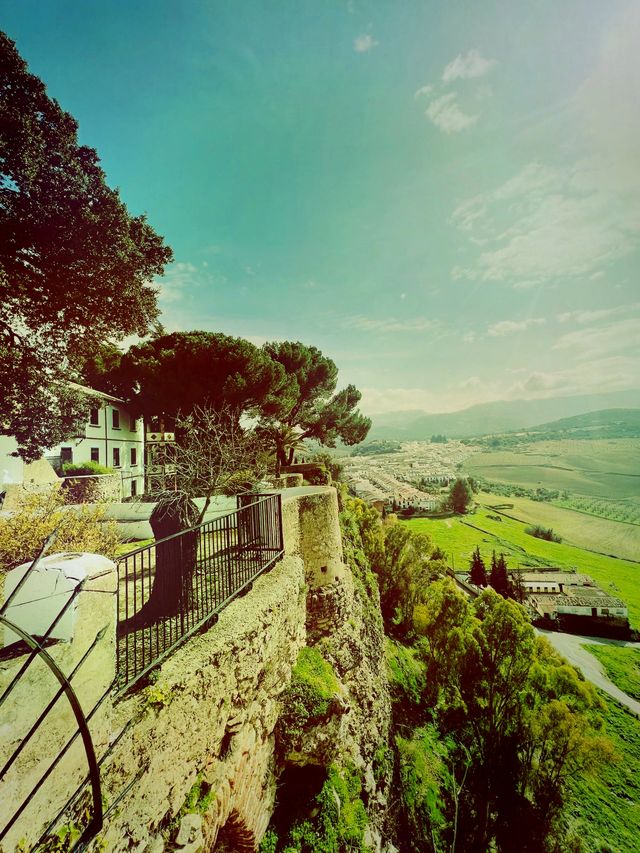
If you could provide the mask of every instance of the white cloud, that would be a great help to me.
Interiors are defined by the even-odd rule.
[[[370,51],[380,43],[369,33],[362,33],[354,39],[353,47],[356,52],[361,53],[365,53]]]
[[[163,277],[155,277],[154,282],[158,295],[158,300],[161,306],[182,301],[190,288],[196,286],[202,275],[195,265],[185,262],[177,262],[168,267]]]
[[[555,371],[521,371],[521,378],[509,386],[503,395],[505,399],[536,398],[547,398],[566,395],[601,393],[616,390],[637,389],[640,372],[640,358],[634,355],[614,355],[609,357],[586,360],[575,365]]]
[[[602,309],[590,310],[578,310],[559,314],[557,320],[562,323],[571,321],[580,324],[589,323],[619,315],[635,313],[640,309],[640,302]]]
[[[640,228],[640,195],[632,199],[623,199],[608,189],[602,163],[592,160],[583,160],[563,170],[531,162],[512,178],[491,192],[477,196],[460,204],[452,214],[451,221],[483,250],[471,266],[457,266],[453,272],[454,277],[483,281],[507,281],[519,288],[531,287],[546,281],[587,276],[600,271],[602,267],[636,250]]]
[[[504,337],[515,333],[524,331],[533,326],[538,326],[545,323],[544,318],[530,318],[520,321],[505,320],[498,322],[488,327],[487,332],[490,337]]]
[[[478,115],[468,115],[461,110],[457,102],[457,97],[455,93],[451,92],[441,96],[433,100],[426,109],[425,113],[429,118],[438,128],[447,133],[459,132],[474,125],[478,119]]]
[[[433,92],[434,88],[432,85],[425,85],[416,90],[413,97],[417,98],[423,96],[429,95]]]
[[[590,326],[570,332],[560,337],[554,345],[553,349],[570,351],[577,360],[592,360],[625,352],[637,353],[640,339],[640,318],[628,318],[600,326]]]
[[[411,332],[420,332],[428,330],[432,330],[438,327],[437,322],[423,317],[419,317],[405,320],[400,320],[392,318],[384,319],[377,319],[359,315],[344,318],[342,324],[344,328],[351,328],[366,331],[372,331],[384,333]]]
[[[477,78],[483,76],[496,64],[496,60],[484,58],[477,49],[472,49],[465,56],[459,55],[444,68],[442,75],[442,82],[449,83],[459,79],[466,79]]]

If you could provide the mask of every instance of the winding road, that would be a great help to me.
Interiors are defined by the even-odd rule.
[[[640,648],[640,643],[605,639],[597,637],[588,637],[536,629],[537,633],[546,637],[556,650],[582,671],[584,677],[601,689],[640,718],[640,703],[622,691],[608,678],[602,665],[584,646],[588,644],[612,645],[621,647]]]

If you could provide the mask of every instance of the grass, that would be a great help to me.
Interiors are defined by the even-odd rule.
[[[636,648],[604,645],[598,644],[589,644],[584,647],[598,659],[603,666],[609,678],[622,690],[630,696],[640,701],[640,650]]]
[[[153,537],[147,539],[125,542],[120,543],[116,548],[116,557],[121,557],[133,551],[151,544],[155,541]]]
[[[540,486],[552,489],[566,490],[580,495],[619,499],[638,496],[640,489],[640,439],[584,440],[566,439],[525,444],[512,449],[491,451],[474,454],[465,461],[465,472],[490,479],[531,488]]]
[[[429,534],[435,543],[447,554],[450,563],[454,568],[463,570],[468,568],[472,552],[477,545],[486,563],[490,562],[492,550],[504,553],[510,568],[529,566],[551,566],[565,569],[575,569],[589,575],[606,591],[623,599],[629,608],[629,618],[633,625],[640,626],[640,564],[595,553],[565,542],[559,543],[550,542],[532,537],[524,532],[525,523],[501,515],[501,522],[489,516],[497,515],[496,511],[481,505],[474,514],[446,519],[415,519],[404,522],[414,530]],[[496,497],[494,502],[503,504],[512,500]]]
[[[630,560],[640,560],[640,526],[609,519],[587,516],[581,512],[547,503],[519,497],[500,497],[486,493],[480,493],[475,499],[485,507],[513,505],[502,510],[506,514],[528,524],[540,524],[551,528],[562,537],[564,542],[589,550]]]
[[[573,799],[568,811],[573,830],[581,839],[585,853],[628,853],[639,850],[640,828],[640,721],[604,694],[600,694],[606,704],[606,732],[613,742],[619,759],[615,763],[604,767],[597,776],[588,776],[571,783]]]

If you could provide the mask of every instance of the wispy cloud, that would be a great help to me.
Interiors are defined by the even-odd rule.
[[[562,323],[571,322],[579,324],[591,323],[616,316],[627,315],[640,311],[640,302],[617,306],[609,308],[592,310],[578,310],[559,314],[557,320]]]
[[[606,181],[597,176],[602,165],[592,160],[584,160],[562,169],[531,162],[512,178],[493,191],[463,202],[452,214],[451,221],[483,250],[471,266],[453,268],[453,277],[482,281],[506,281],[515,287],[531,287],[546,281],[592,275],[611,262],[628,254],[636,248],[640,221],[640,198],[623,200],[606,188]]]
[[[432,101],[426,109],[425,113],[434,124],[443,131],[448,134],[464,130],[474,125],[478,119],[478,115],[468,115],[462,111],[457,102],[457,97],[455,93],[451,92],[441,96]]]
[[[425,97],[430,101],[425,113],[435,126],[447,134],[455,133],[468,129],[477,123],[479,115],[466,112],[458,102],[459,92],[455,89],[448,91],[442,91],[458,80],[467,80],[482,77],[496,64],[494,60],[484,58],[477,49],[472,49],[465,55],[459,55],[443,69],[440,84],[426,84],[417,89],[414,94],[415,99]],[[491,90],[485,86],[481,89],[476,86],[475,91],[476,102],[491,95]]]
[[[459,55],[443,69],[442,80],[445,83],[449,83],[459,79],[468,79],[477,78],[485,75],[497,62],[492,59],[485,59],[477,49],[472,49],[465,55]]]
[[[424,96],[430,95],[434,90],[433,85],[428,84],[421,87],[414,92],[414,97],[417,98]]]
[[[546,321],[542,318],[529,318],[520,321],[506,320],[498,322],[488,327],[487,334],[492,337],[503,337],[520,332],[525,331],[531,327],[543,325]]]
[[[369,33],[364,33],[359,35],[354,39],[353,46],[354,50],[358,53],[365,53],[370,51],[380,43]]]
[[[553,349],[570,351],[575,358],[592,360],[596,358],[626,352],[637,354],[640,337],[640,318],[628,318],[600,326],[588,326],[568,333],[560,337],[554,345]]]
[[[163,277],[157,277],[154,281],[158,295],[158,300],[161,306],[168,304],[180,302],[187,296],[190,289],[198,285],[204,273],[197,267],[191,263],[185,262],[176,262],[169,267]]]
[[[402,320],[392,318],[386,319],[377,319],[359,315],[344,318],[342,324],[344,328],[348,328],[385,333],[394,333],[417,332],[437,329],[439,324],[435,321],[424,317]]]

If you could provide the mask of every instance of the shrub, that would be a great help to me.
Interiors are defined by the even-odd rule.
[[[362,784],[360,774],[351,764],[340,768],[335,765],[331,765],[328,771],[326,780],[316,797],[309,818],[293,824],[280,848],[283,853],[339,853],[346,850],[355,853],[368,853],[369,849],[364,843],[364,835],[367,824],[367,814],[361,798]],[[270,853],[277,848],[278,840],[273,832],[264,849]]]
[[[71,508],[65,504],[65,495],[61,490],[54,488],[43,492],[25,492],[16,509],[7,517],[0,519],[0,570],[5,572],[14,567],[35,558],[47,536],[57,529],[57,536],[49,552],[73,551],[98,553],[113,559],[119,540],[116,523],[105,516],[106,504],[88,505]]]
[[[327,485],[331,483],[331,475],[327,469],[323,466],[319,465],[311,470],[305,472],[304,477],[307,483],[312,486],[323,485]]]
[[[96,462],[90,461],[80,463],[64,463],[62,467],[63,476],[91,476],[111,474],[114,473],[113,469]]]
[[[332,667],[315,648],[304,647],[300,652],[292,674],[291,682],[283,697],[283,709],[277,725],[278,740],[284,752],[291,750],[307,726],[313,725],[328,715],[332,701],[341,688]]]
[[[562,537],[554,532],[552,528],[546,528],[538,524],[525,527],[525,533],[544,540],[558,543],[562,542]]]

